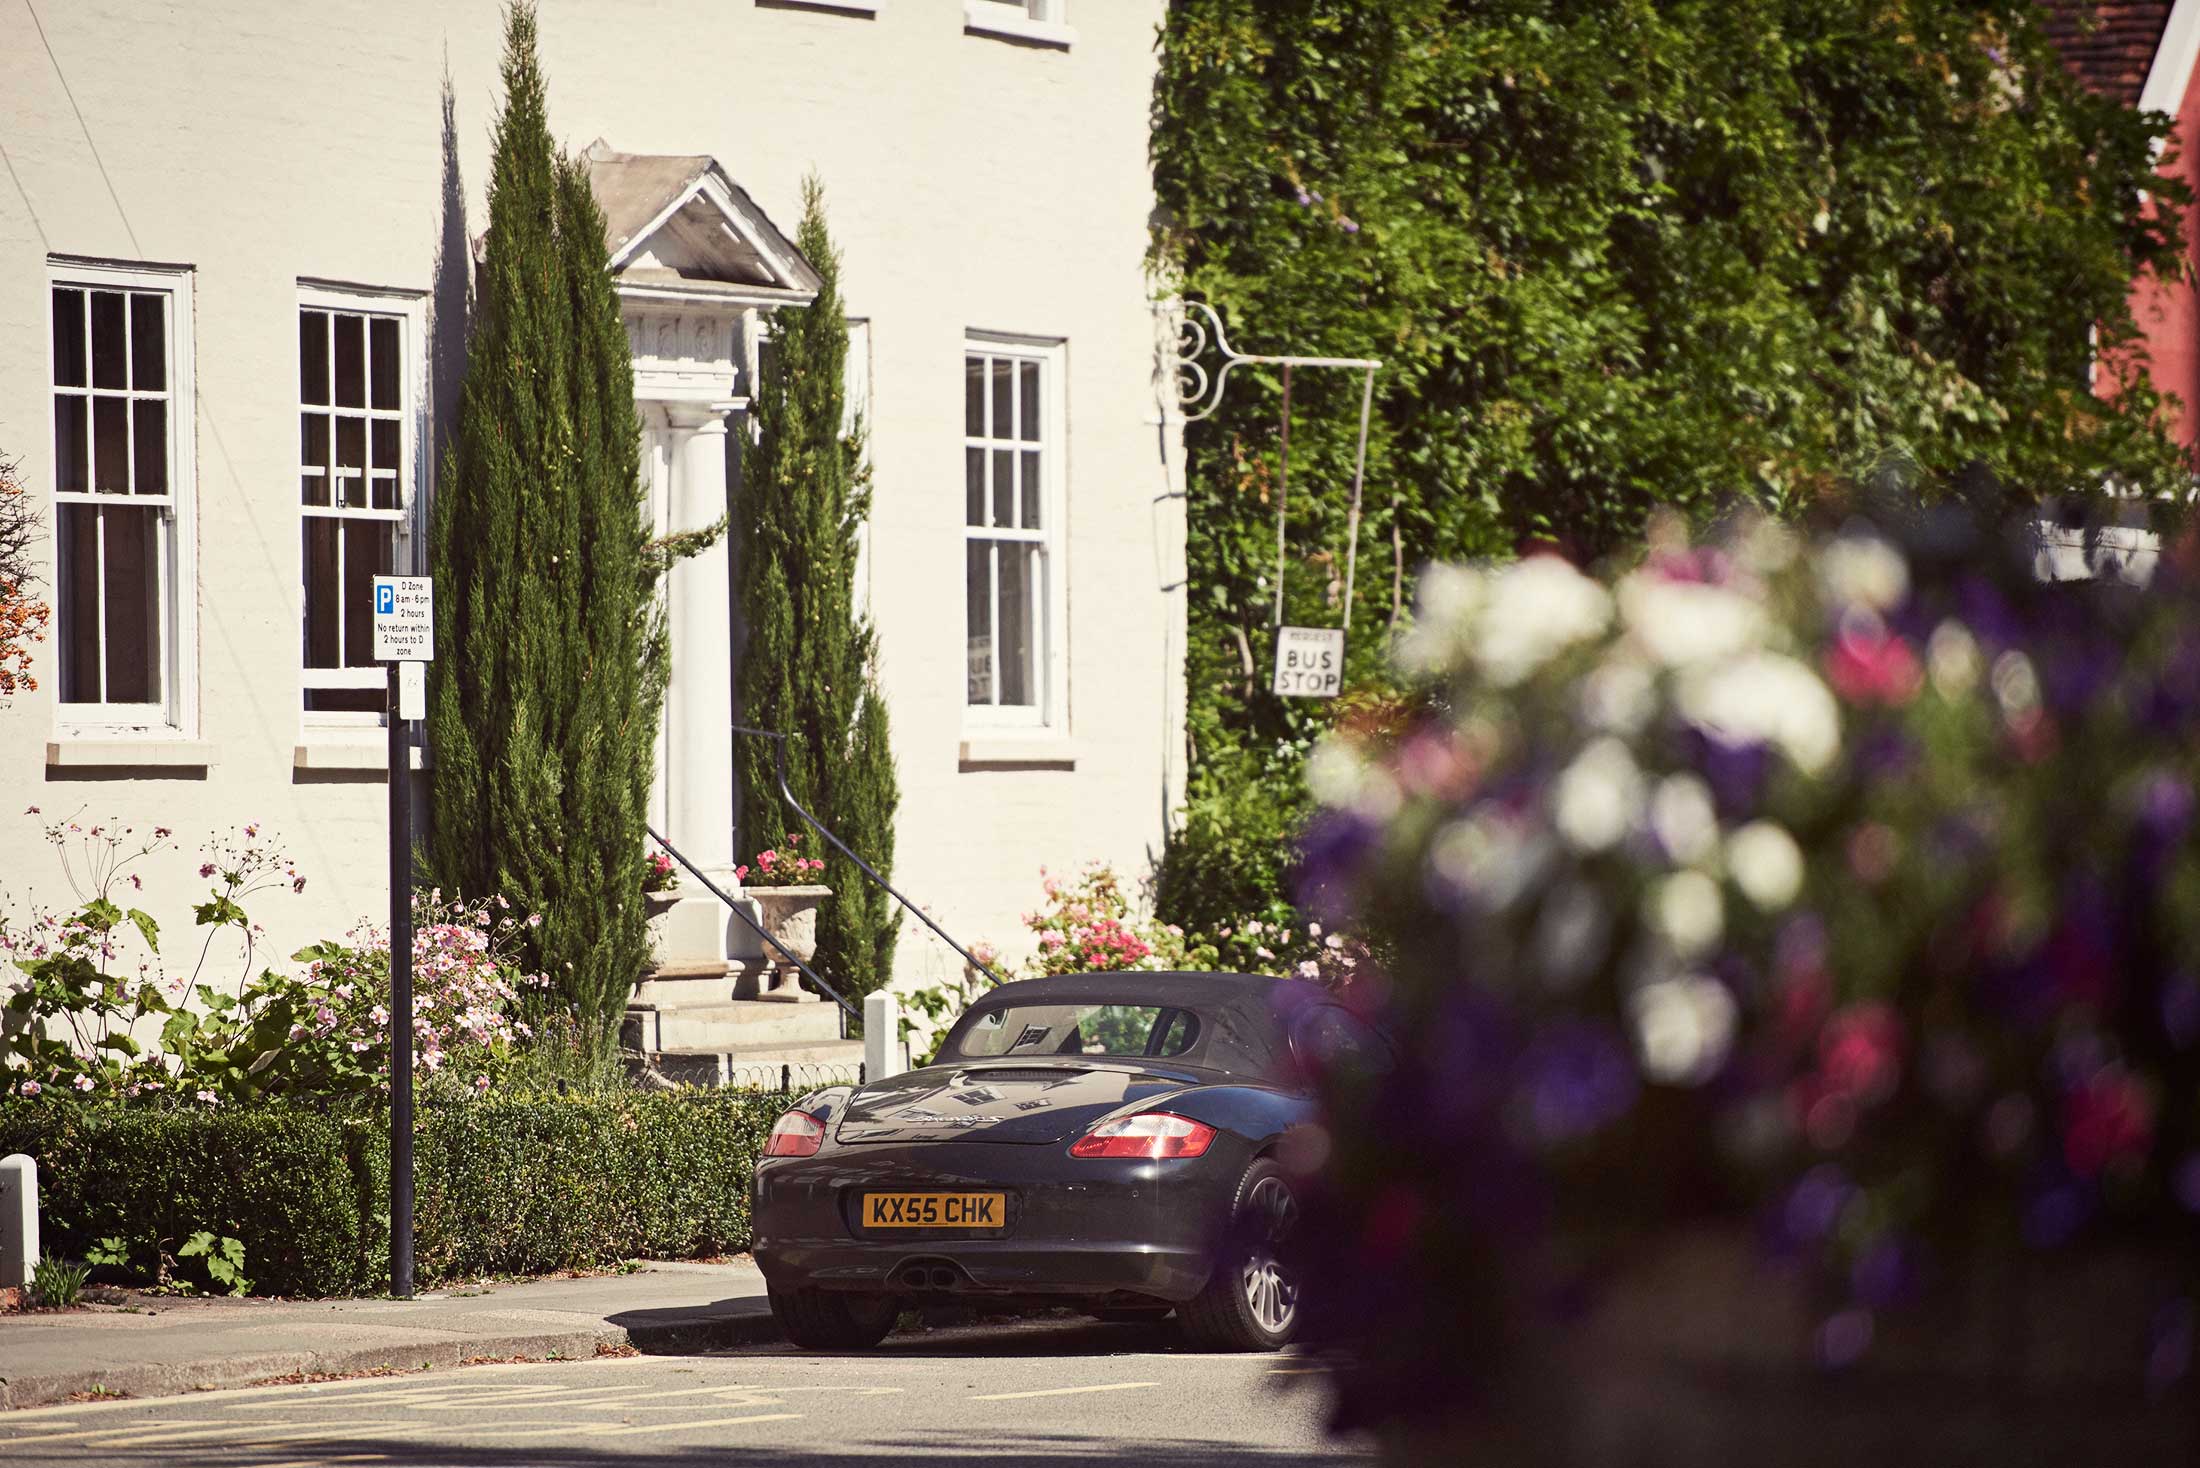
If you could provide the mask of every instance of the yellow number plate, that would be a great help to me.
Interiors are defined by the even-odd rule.
[[[1005,1194],[997,1192],[981,1193],[868,1193],[862,1199],[862,1221],[865,1228],[919,1227],[996,1228],[1005,1226]]]

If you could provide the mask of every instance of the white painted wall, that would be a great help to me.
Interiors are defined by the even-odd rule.
[[[1019,913],[1037,902],[1037,868],[1099,858],[1143,870],[1180,790],[1182,628],[1180,511],[1157,501],[1179,463],[1153,427],[1153,341],[1142,265],[1151,195],[1146,152],[1153,41],[1165,0],[1069,0],[1056,8],[1076,38],[1066,50],[965,30],[965,0],[881,0],[874,14],[755,0],[544,0],[541,17],[553,130],[574,149],[600,136],[626,152],[711,153],[791,233],[808,169],[826,180],[850,314],[867,319],[877,510],[866,564],[903,787],[897,878],[959,937],[1014,941]],[[39,490],[51,486],[45,257],[53,253],[190,264],[195,312],[197,553],[199,731],[217,762],[179,778],[54,766],[55,684],[0,705],[0,885],[17,900],[66,898],[25,806],[173,827],[186,842],[251,819],[282,835],[310,880],[305,894],[263,897],[255,911],[279,954],[384,909],[384,786],[371,770],[300,773],[296,310],[300,276],[418,291],[439,305],[438,250],[481,231],[501,32],[492,0],[363,0],[315,5],[235,0],[156,6],[117,0],[32,0],[0,11],[0,443]],[[965,766],[961,346],[968,329],[1067,339],[1067,724],[1047,753],[1073,768]],[[146,873],[149,904],[173,934],[186,930],[198,859],[189,845]],[[911,922],[902,950],[906,978],[959,968]],[[462,220],[445,210],[444,90],[449,81]]]

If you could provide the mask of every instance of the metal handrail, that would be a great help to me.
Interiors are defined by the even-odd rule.
[[[810,826],[853,862],[868,878],[892,897],[995,986],[1003,982],[1000,976],[947,934],[929,915],[912,903],[867,862],[805,808],[793,794],[787,780],[787,735],[749,726],[731,725],[732,731],[737,734],[774,740],[776,777],[781,798]]]
[[[809,964],[790,951],[749,914],[739,900],[728,895],[657,831],[645,824],[646,833],[707,890],[757,933],[762,940],[789,962],[793,963],[821,994],[836,1003],[842,1011],[860,1026],[862,1022],[862,1013],[812,969]]]

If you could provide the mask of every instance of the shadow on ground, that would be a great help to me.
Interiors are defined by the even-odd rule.
[[[354,1455],[396,1468],[629,1468],[638,1463],[694,1468],[704,1465],[770,1465],[774,1468],[901,1468],[909,1463],[985,1461],[989,1468],[1068,1468],[1068,1464],[1114,1465],[1133,1460],[1142,1468],[1298,1468],[1308,1462],[1370,1464],[1377,1460],[1372,1450],[1342,1446],[1324,1449],[1316,1459],[1304,1449],[1249,1447],[1222,1441],[1125,1439],[1110,1441],[1083,1435],[992,1431],[976,1442],[969,1432],[941,1430],[909,1433],[842,1448],[780,1443],[750,1447],[629,1443],[621,1448],[535,1444],[522,1447],[474,1447],[363,1437],[249,1449],[176,1447],[107,1450],[103,1463],[181,1468],[252,1468],[258,1464],[339,1463]]]

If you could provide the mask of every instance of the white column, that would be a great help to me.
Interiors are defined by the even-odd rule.
[[[667,837],[697,865],[714,872],[733,866],[732,827],[734,781],[730,748],[733,701],[731,654],[729,546],[723,537],[707,550],[676,562],[668,577],[671,662],[668,707],[670,795]],[[673,432],[670,530],[676,534],[707,529],[728,513],[727,430],[723,415],[707,409],[671,408]]]
[[[671,648],[665,716],[665,834],[673,845],[723,891],[739,899],[732,834],[734,787],[730,728],[733,708],[729,546],[724,536],[706,550],[675,562],[665,582]],[[724,517],[728,510],[727,425],[723,412],[700,404],[665,404],[666,532],[675,534],[707,529]],[[675,903],[655,926],[656,978],[725,977],[729,960],[743,953],[747,931],[721,902],[683,869]]]

